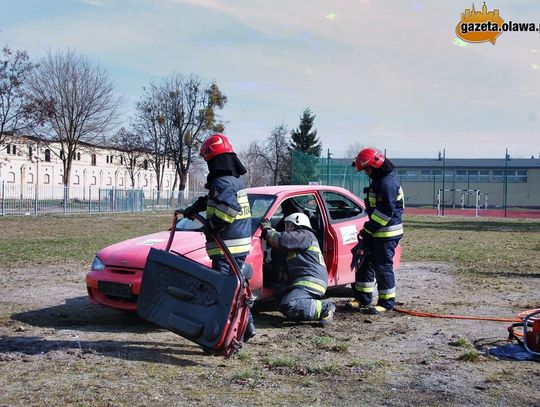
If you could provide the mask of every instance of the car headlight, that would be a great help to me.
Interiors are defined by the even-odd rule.
[[[106,267],[99,257],[95,256],[95,257],[93,260],[91,267],[91,269],[97,271],[101,271],[105,269]]]

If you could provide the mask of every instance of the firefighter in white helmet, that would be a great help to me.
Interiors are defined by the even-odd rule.
[[[289,278],[289,287],[281,300],[280,311],[288,318],[295,321],[319,321],[320,326],[326,326],[332,321],[335,310],[334,303],[322,299],[326,291],[328,282],[328,274],[322,253],[308,217],[303,213],[298,212],[285,217],[285,231],[281,233],[272,228],[270,221],[263,218],[261,222],[262,230],[262,236],[273,248],[287,250],[286,265]]]

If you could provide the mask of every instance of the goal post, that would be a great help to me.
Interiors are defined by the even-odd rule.
[[[443,197],[445,192],[459,193],[461,210],[465,210],[465,207],[469,205],[466,204],[466,197],[469,197],[470,195],[474,196],[474,200],[475,204],[474,206],[475,210],[475,216],[478,217],[479,216],[480,202],[480,198],[481,194],[479,189],[442,189],[442,188],[438,190],[437,197],[437,215],[443,216],[444,212],[444,206]],[[484,194],[486,205],[487,207],[487,194]]]

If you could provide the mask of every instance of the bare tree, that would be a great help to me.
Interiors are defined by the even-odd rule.
[[[110,129],[117,118],[120,99],[114,96],[113,85],[109,79],[106,70],[98,64],[92,64],[85,57],[78,55],[72,50],[54,54],[50,53],[40,61],[39,67],[35,69],[29,81],[29,93],[33,101],[44,109],[47,116],[43,126],[43,136],[49,140],[60,143],[59,157],[63,163],[64,185],[69,186],[71,167],[78,143],[90,143]]]
[[[267,170],[265,159],[260,154],[260,150],[257,142],[253,141],[249,145],[247,149],[239,152],[238,155],[240,159],[247,171],[244,177],[245,183],[247,187],[270,185],[273,180],[272,173]]]
[[[15,133],[31,126],[39,120],[39,115],[35,114],[37,110],[28,99],[26,93],[26,87],[28,78],[32,71],[37,66],[30,61],[26,51],[13,51],[6,45],[2,50],[0,57],[0,148],[6,141],[6,137],[10,134]]]
[[[147,152],[144,148],[143,139],[141,135],[135,132],[131,132],[122,127],[113,137],[111,141],[112,146],[118,150],[118,155],[120,158],[121,163],[126,170],[131,181],[131,186],[135,187],[135,178],[143,166],[141,165],[143,158],[147,156]]]
[[[168,133],[165,118],[166,111],[165,102],[165,96],[162,88],[155,84],[151,83],[149,87],[144,89],[144,93],[141,98],[136,104],[136,114],[133,121],[135,132],[141,136],[143,145],[148,152],[149,162],[156,175],[158,198],[162,188],[163,176],[167,159],[166,152]]]
[[[287,182],[288,167],[290,166],[290,157],[288,148],[289,144],[288,136],[289,132],[287,128],[283,123],[274,128],[270,134],[261,145],[257,144],[254,146],[257,156],[259,156],[264,164],[264,168],[271,173],[272,177],[271,182],[275,185]]]
[[[186,184],[187,176],[193,162],[199,158],[198,153],[200,144],[209,132],[224,132],[224,125],[216,118],[216,111],[223,108],[227,102],[226,96],[222,94],[217,84],[214,82],[208,86],[202,83],[201,79],[193,74],[187,79],[179,75],[174,75],[166,81],[164,87],[166,99],[166,112],[164,124],[167,128],[168,135],[167,142],[167,152],[175,166],[179,179],[178,191],[184,191]],[[179,204],[181,199],[182,194],[179,194]]]
[[[173,75],[160,84],[151,84],[137,105],[136,130],[142,134],[146,141],[146,145],[153,154],[153,164],[158,180],[158,191],[161,187],[161,181],[165,159],[170,159],[175,168],[176,176],[174,188],[178,185],[179,192],[184,191],[191,166],[198,158],[198,152],[201,141],[211,132],[221,132],[225,129],[223,123],[219,122],[216,116],[216,111],[223,108],[228,100],[222,93],[216,83],[204,85],[200,79],[193,75],[186,79],[180,75]],[[179,194],[179,204],[182,198],[182,194]]]

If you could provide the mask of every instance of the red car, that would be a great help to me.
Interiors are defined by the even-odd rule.
[[[257,300],[271,298],[284,279],[275,272],[278,257],[261,237],[260,219],[264,217],[271,219],[273,225],[278,231],[284,228],[284,218],[294,212],[302,212],[308,215],[323,252],[329,275],[329,288],[353,283],[355,278],[354,272],[350,270],[351,256],[351,249],[357,241],[357,234],[367,219],[364,202],[342,187],[303,185],[299,186],[279,186],[247,188],[252,215],[252,249],[246,260],[253,268],[253,276],[250,281],[251,291]],[[124,241],[107,247],[98,252],[86,277],[87,288],[91,302],[115,308],[135,311],[146,260],[151,247],[164,249],[170,233],[165,231]],[[175,237],[170,250],[209,267],[211,263],[205,251],[205,235],[201,232],[201,223],[187,219],[180,219],[177,224]],[[396,269],[399,264],[401,249],[398,245],[393,263]]]

